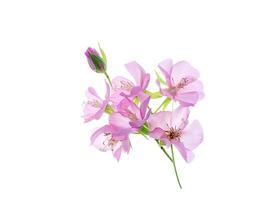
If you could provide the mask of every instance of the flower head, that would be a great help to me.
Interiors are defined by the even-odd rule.
[[[188,107],[178,107],[174,112],[166,111],[159,112],[151,116],[148,120],[149,127],[151,131],[150,137],[163,141],[167,147],[173,144],[179,151],[186,162],[190,162],[193,159],[194,155],[192,151],[194,149],[201,143],[203,139],[203,135],[201,126],[198,121],[194,121],[188,126],[188,121],[189,111]]]
[[[175,64],[173,64],[171,59],[170,59],[162,61],[159,65],[159,67],[162,72],[166,78],[167,88],[161,88],[160,83],[159,81],[158,84],[160,87],[161,94],[168,97],[175,101],[179,101],[181,105],[186,106],[194,106],[197,102],[199,100],[204,96],[202,83],[198,80],[199,76],[199,72],[188,63],[186,61],[182,61]]]
[[[150,74],[146,73],[145,70],[136,62],[134,61],[129,63],[125,64],[125,66],[127,70],[133,77],[135,81],[135,83],[134,83],[126,78],[119,76],[115,77],[112,81],[111,101],[112,101],[114,105],[118,105],[124,98],[125,95],[130,98],[132,99],[137,96],[138,96],[139,100],[142,101],[148,96],[144,94],[144,91],[147,87],[150,80]]]
[[[101,151],[112,151],[113,156],[119,161],[122,152],[124,152],[129,153],[130,149],[129,130],[123,129],[120,128],[112,125],[106,125],[102,127],[95,131],[91,137],[91,144]]]

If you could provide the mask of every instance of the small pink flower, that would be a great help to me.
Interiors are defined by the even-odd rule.
[[[98,120],[102,115],[105,111],[106,106],[108,105],[110,94],[110,89],[108,84],[106,82],[106,92],[105,99],[103,100],[99,97],[94,88],[90,87],[88,89],[86,93],[87,97],[87,102],[85,103],[84,110],[84,118],[85,122],[88,122],[94,119]]]
[[[140,108],[126,97],[125,98],[118,107],[120,109],[116,112],[113,112],[109,117],[109,124],[102,127],[95,131],[91,138],[92,145],[93,145],[98,149],[102,151],[112,151],[115,158],[119,161],[122,151],[129,153],[130,147],[129,135],[130,133],[138,131],[140,127],[144,124],[150,115],[150,111],[146,112],[150,97],[141,103]]]
[[[125,64],[125,66],[128,71],[133,77],[135,80],[135,84],[131,81],[123,77],[119,76],[115,77],[112,81],[112,91],[111,98],[110,98],[114,105],[118,105],[124,98],[123,94],[129,97],[133,97],[138,96],[142,102],[142,100],[147,97],[143,92],[147,87],[150,79],[150,75],[147,73],[145,71],[136,61]]]
[[[94,132],[94,133],[91,137],[91,144],[101,151],[112,151],[113,156],[119,161],[122,152],[124,152],[129,153],[131,144],[130,146],[129,134],[129,130],[125,129],[123,129],[110,125],[105,125]]]
[[[204,96],[202,83],[198,80],[199,76],[199,72],[188,63],[186,61],[182,61],[175,64],[174,65],[171,59],[169,59],[162,61],[159,65],[159,67],[164,75],[166,79],[166,81],[168,88],[163,89],[160,87],[160,92],[161,90],[162,95],[166,96],[174,100],[175,101],[179,101],[181,105],[186,106],[194,106],[197,102],[200,99]],[[159,86],[161,85],[158,81]]]
[[[198,121],[194,121],[188,126],[188,119],[189,111],[188,107],[178,107],[174,112],[166,111],[159,112],[151,116],[148,120],[148,124],[151,131],[150,136],[153,138],[159,139],[164,142],[167,147],[173,144],[179,151],[186,162],[191,162],[194,156],[192,151],[201,143],[203,139],[203,135],[201,126]]]
[[[150,98],[151,97],[147,97],[143,102],[142,101],[139,107],[129,99],[126,96],[120,103],[117,107],[117,111],[111,114],[109,118],[109,123],[116,126],[127,129],[132,129],[132,131],[136,131],[146,122],[150,115],[151,111],[147,109]]]

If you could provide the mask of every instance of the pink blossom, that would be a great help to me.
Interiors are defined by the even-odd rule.
[[[141,100],[147,97],[148,96],[143,93],[146,88],[147,88],[150,78],[150,74],[146,73],[145,70],[136,62],[134,61],[127,64],[125,64],[125,66],[128,71],[133,77],[135,81],[135,84],[131,81],[126,78],[119,76],[115,77],[112,81],[112,92],[110,100],[112,101],[114,105],[118,105],[124,98],[123,94],[129,97],[133,97],[138,96]]]
[[[85,122],[88,122],[94,119],[98,120],[102,115],[105,111],[105,109],[108,104],[110,96],[110,89],[108,84],[106,82],[106,92],[105,99],[103,100],[100,98],[94,88],[90,87],[88,89],[86,93],[87,97],[87,102],[85,103],[84,110],[84,118]]]
[[[196,104],[198,100],[202,98],[204,96],[202,83],[198,80],[199,76],[199,72],[188,63],[186,61],[182,61],[175,64],[174,65],[171,59],[168,59],[163,61],[159,64],[159,67],[166,78],[167,88],[162,89],[159,82],[157,83],[159,84],[162,95],[166,96],[174,100],[175,101],[179,101],[181,105],[186,106],[192,106]]]
[[[99,129],[92,135],[91,140],[93,145],[97,148],[102,151],[112,151],[114,156],[118,161],[120,158],[121,152],[125,152],[128,153],[130,148],[129,134],[138,130],[146,121],[150,115],[150,111],[147,112],[147,106],[149,102],[149,97],[141,103],[140,108],[126,97],[125,97],[118,106],[118,111],[112,113],[109,117],[109,124],[104,126]]]
[[[94,132],[94,133],[91,137],[91,144],[101,151],[112,151],[113,156],[119,161],[122,152],[124,152],[129,153],[130,149],[129,130],[127,129],[122,129],[118,127],[110,125],[105,125]]]
[[[193,159],[194,155],[192,151],[201,143],[203,139],[203,135],[201,126],[198,121],[194,121],[188,126],[188,119],[189,111],[188,107],[178,107],[174,112],[166,111],[159,112],[151,116],[148,120],[148,124],[151,131],[150,135],[152,138],[159,139],[164,142],[167,147],[173,144],[179,151],[186,162],[190,162]]]

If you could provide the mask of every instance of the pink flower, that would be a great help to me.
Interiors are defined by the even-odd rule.
[[[121,102],[118,107],[119,108],[117,112],[113,112],[109,117],[109,125],[106,125],[97,130],[92,136],[91,139],[92,144],[97,148],[102,151],[112,151],[115,158],[119,161],[122,152],[129,153],[130,147],[129,134],[132,132],[138,131],[140,127],[144,124],[150,115],[150,111],[146,112],[149,101],[149,97],[141,103],[140,108],[126,97]]]
[[[135,80],[135,84],[131,81],[123,77],[119,76],[115,77],[112,81],[112,91],[111,98],[110,98],[114,105],[118,105],[124,98],[123,94],[129,97],[133,97],[137,96],[142,100],[147,97],[143,92],[147,87],[150,79],[150,75],[144,71],[144,70],[136,61],[125,64],[125,66],[128,71],[133,77]]]
[[[166,81],[168,88],[163,89],[160,87],[160,92],[161,90],[162,95],[166,96],[174,100],[175,101],[179,101],[181,105],[186,106],[194,106],[197,102],[200,99],[204,96],[202,83],[198,80],[199,76],[199,72],[188,63],[186,61],[182,61],[175,64],[174,65],[171,59],[169,59],[162,61],[159,65],[159,67],[164,75],[166,79]],[[159,86],[161,85],[158,81]]]
[[[94,119],[98,120],[102,115],[105,111],[106,106],[108,105],[110,94],[110,89],[108,84],[106,82],[106,92],[105,99],[103,100],[99,97],[94,88],[90,87],[88,89],[86,93],[87,97],[87,102],[85,103],[84,110],[84,118],[85,122],[88,122]]]
[[[122,152],[124,152],[129,153],[130,149],[129,130],[125,129],[123,129],[110,125],[105,125],[94,132],[94,133],[91,137],[91,144],[101,151],[112,151],[113,156],[119,161]]]
[[[188,107],[179,107],[173,112],[165,111],[159,112],[151,116],[148,120],[148,124],[151,131],[150,136],[153,138],[159,139],[164,142],[167,147],[173,144],[179,151],[186,162],[189,162],[193,159],[194,155],[192,151],[201,143],[203,139],[203,135],[201,126],[198,121],[194,121],[188,126],[188,119],[189,111]]]
[[[139,107],[129,99],[126,96],[120,103],[117,107],[117,112],[112,113],[109,118],[109,123],[118,127],[124,128],[126,129],[130,129],[133,131],[137,131],[147,120],[150,115],[151,111],[147,111],[148,104],[151,97],[147,97],[142,103],[141,101],[140,107]]]

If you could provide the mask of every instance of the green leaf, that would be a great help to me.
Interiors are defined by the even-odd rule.
[[[98,46],[100,50],[102,57],[105,63],[107,63],[107,60],[106,55],[104,51],[101,47],[99,43],[98,42]]]
[[[147,90],[145,90],[144,93],[149,95],[151,98],[151,99],[155,99],[160,98],[162,97],[161,93],[159,91],[155,92],[151,92]]]
[[[155,71],[157,78],[157,79],[161,84],[166,85],[167,85],[165,80],[162,78],[161,77],[157,71]]]
[[[167,98],[164,103],[162,109],[165,110],[171,101],[171,99],[169,98]]]

